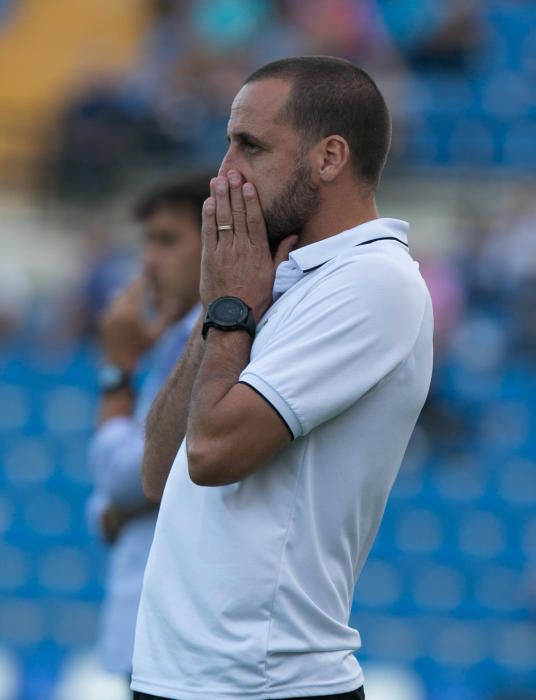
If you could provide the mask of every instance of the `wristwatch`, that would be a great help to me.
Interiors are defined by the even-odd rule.
[[[215,300],[208,305],[206,314],[202,329],[202,337],[206,338],[209,328],[213,327],[223,331],[246,330],[252,339],[255,337],[256,327],[255,319],[252,311],[249,306],[240,299],[233,296],[224,296]]]
[[[131,388],[131,378],[130,374],[117,365],[111,364],[106,364],[101,369],[99,373],[98,380],[99,388],[102,393],[109,393],[126,388]]]

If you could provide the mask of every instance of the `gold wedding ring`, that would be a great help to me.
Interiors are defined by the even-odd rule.
[[[217,228],[218,231],[228,230],[232,230],[234,229],[233,225],[229,224],[225,224],[227,225],[218,225]]]

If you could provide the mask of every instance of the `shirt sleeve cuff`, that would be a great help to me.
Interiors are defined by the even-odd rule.
[[[118,416],[108,420],[99,426],[94,436],[94,442],[98,449],[112,449],[125,439],[125,437],[139,430],[138,424],[134,418],[129,416]]]
[[[293,439],[301,436],[304,432],[303,427],[299,419],[287,402],[278,392],[263,379],[257,375],[251,372],[244,372],[239,378],[239,383],[247,384],[263,397],[274,409],[280,416],[286,425]]]

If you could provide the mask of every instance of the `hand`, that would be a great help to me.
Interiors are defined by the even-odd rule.
[[[157,509],[154,503],[148,502],[129,510],[123,510],[113,503],[106,508],[102,514],[100,523],[103,536],[106,542],[111,545],[114,543],[126,524],[138,517],[143,516],[149,513],[155,513]]]
[[[172,304],[162,308],[155,319],[149,323],[143,316],[144,288],[144,281],[140,278],[133,283],[117,296],[105,312],[100,323],[100,335],[107,361],[117,365],[127,372],[132,373],[143,354],[148,350],[179,315],[178,304]]]
[[[297,236],[289,236],[282,241],[273,258],[270,252],[264,218],[257,192],[251,183],[243,183],[241,175],[235,171],[230,171],[228,176],[219,176],[211,181],[211,195],[204,203],[202,215],[202,240],[203,244],[200,295],[205,307],[216,298],[227,295],[236,296],[245,302],[252,310],[257,321],[272,303],[272,291],[275,271],[280,262],[284,261],[298,240]],[[234,229],[218,231],[217,226],[231,225]]]
[[[121,512],[114,504],[110,504],[102,514],[101,519],[101,528],[105,541],[110,545],[114,543],[122,528],[124,523],[123,517]]]

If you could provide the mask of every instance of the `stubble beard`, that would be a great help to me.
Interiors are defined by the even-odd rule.
[[[320,199],[319,188],[313,181],[310,167],[304,158],[301,158],[294,172],[265,213],[265,218],[270,252],[274,255],[281,241],[288,236],[294,234],[300,234],[305,226],[317,212],[320,205]]]

